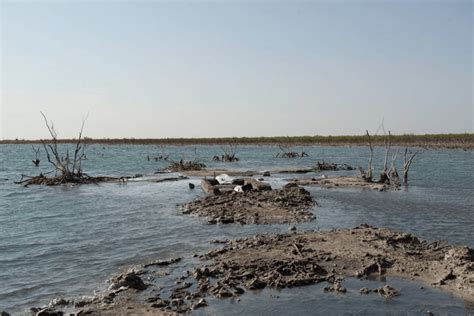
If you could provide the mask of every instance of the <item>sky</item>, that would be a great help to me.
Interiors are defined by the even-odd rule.
[[[23,1],[0,0],[1,55],[0,70],[0,139],[36,139],[49,137],[40,110],[53,122],[61,138],[76,138],[83,118],[87,116],[84,135],[95,138],[144,138],[308,135],[347,135],[364,134],[366,129],[375,131],[382,121],[392,133],[452,133],[473,132],[473,1],[356,1],[105,1]]]

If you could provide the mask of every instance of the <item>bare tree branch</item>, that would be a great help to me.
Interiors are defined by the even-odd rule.
[[[368,163],[368,167],[367,170],[363,170],[360,166],[359,169],[360,173],[362,178],[366,181],[371,182],[373,177],[373,169],[372,165],[373,157],[373,147],[371,137],[367,129],[366,131],[367,139],[370,152]]]
[[[408,184],[408,176],[409,170],[414,159],[418,152],[419,151],[415,151],[409,158],[408,155],[408,148],[405,148],[404,158],[403,171],[403,180],[404,184]]]

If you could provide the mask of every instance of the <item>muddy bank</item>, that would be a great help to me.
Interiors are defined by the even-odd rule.
[[[56,176],[52,177],[47,177],[41,174],[37,176],[26,177],[24,180],[24,176],[18,181],[15,182],[15,184],[19,184],[27,187],[31,185],[44,185],[48,186],[65,185],[95,184],[97,184],[109,182],[124,183],[129,180],[137,177],[124,176],[120,177],[100,176],[77,175]]]
[[[292,179],[288,182],[303,186],[308,186],[313,185],[320,186],[328,188],[349,187],[353,187],[362,188],[380,191],[384,191],[398,188],[384,183],[368,182],[359,177],[350,177],[342,176],[338,177],[332,177],[305,179]]]
[[[267,288],[288,288],[309,285],[323,282],[327,284],[322,290],[343,295],[347,292],[344,283],[346,277],[367,278],[389,276],[408,278],[458,295],[470,305],[474,304],[474,250],[467,247],[452,246],[438,241],[429,243],[410,234],[394,232],[388,229],[372,227],[364,224],[354,228],[317,232],[297,232],[273,235],[260,235],[234,240],[212,241],[222,245],[200,256],[192,270],[175,279],[174,286],[162,287],[163,282],[159,275],[168,275],[161,268],[176,263],[181,259],[159,260],[131,269],[112,278],[110,287],[106,292],[84,301],[54,300],[50,306],[50,312],[63,311],[77,315],[89,314],[94,315],[168,315],[176,313],[185,313],[208,305],[206,298],[213,296],[219,298],[237,297],[246,292]],[[396,299],[404,293],[388,284],[378,288],[361,287],[359,295],[377,295],[384,299]]]
[[[227,191],[218,190],[219,194],[214,194],[202,197],[181,206],[183,214],[191,214],[208,218],[208,224],[214,224],[220,223],[225,224],[229,223],[250,224],[267,224],[299,222],[312,220],[315,216],[308,210],[315,204],[309,192],[302,188],[295,185],[287,185],[281,189],[273,189],[269,186],[264,186],[264,189],[259,189],[255,183],[252,185],[258,189],[253,189],[251,184],[249,191],[241,192],[237,192],[233,190]],[[248,183],[240,187],[246,187]]]
[[[266,177],[272,174],[297,173],[308,173],[317,171],[315,168],[300,168],[278,169],[266,170],[262,171],[252,170],[237,170],[221,169],[217,169],[209,168],[211,169],[191,170],[180,172],[186,176],[203,177],[214,177],[221,174],[226,174],[230,176],[239,176],[244,177],[261,176]]]
[[[174,315],[178,314],[170,308],[166,309],[159,305],[158,299],[164,288],[155,284],[160,282],[170,274],[169,266],[175,265],[183,259],[179,257],[174,258],[153,260],[139,265],[134,265],[114,275],[107,282],[107,289],[90,295],[67,298],[56,298],[50,301],[49,304],[41,307],[32,307],[29,315],[44,316],[83,315],[138,315],[142,316],[151,315],[157,316]],[[181,282],[176,279],[176,283]]]
[[[288,168],[283,169],[255,170],[233,170],[217,168],[211,168],[207,169],[205,168],[198,170],[187,170],[180,172],[186,176],[207,177],[214,177],[221,174],[226,174],[230,176],[238,176],[245,177],[260,176],[267,177],[273,174],[294,174],[319,173],[322,171],[339,171],[354,170],[354,168],[349,165],[345,164],[340,164],[321,162],[317,161],[314,167],[310,167]]]
[[[248,290],[270,287],[280,288],[306,285],[321,282],[330,282],[327,291],[344,292],[343,281],[344,277],[353,276],[360,278],[366,278],[373,275],[380,276],[395,276],[407,278],[454,293],[469,302],[474,302],[474,250],[467,247],[458,247],[438,242],[429,243],[410,234],[394,232],[386,229],[362,225],[353,229],[336,230],[321,232],[292,233],[280,235],[262,235],[236,240],[226,241],[223,248],[214,250],[200,257],[204,260],[208,260],[207,264],[195,271],[194,275],[199,283],[206,284],[206,292],[219,297],[238,295],[243,287]],[[383,296],[395,296],[401,294],[387,288],[374,291]],[[210,284],[209,278],[217,279],[216,283]],[[361,289],[361,293],[369,293],[369,289]]]

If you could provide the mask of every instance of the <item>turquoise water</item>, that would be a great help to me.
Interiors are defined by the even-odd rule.
[[[199,179],[164,183],[141,181],[117,184],[48,187],[34,186],[27,188],[14,184],[21,174],[38,174],[39,170],[31,162],[35,155],[29,145],[0,145],[0,308],[15,314],[23,314],[29,307],[47,304],[53,297],[89,294],[106,286],[105,281],[110,275],[127,266],[149,259],[191,255],[209,248],[209,240],[217,238],[231,238],[263,232],[287,232],[288,225],[240,226],[205,225],[205,220],[180,214],[177,204],[186,202],[204,193],[198,188],[192,192],[188,188],[188,181],[199,185]],[[316,221],[299,225],[298,229],[328,229],[336,227],[351,227],[364,223],[411,232],[430,240],[443,239],[455,244],[474,246],[473,152],[458,150],[422,150],[412,166],[409,188],[394,192],[377,192],[355,189],[330,189],[308,188],[319,204],[314,209]],[[220,146],[173,147],[139,146],[102,146],[94,145],[89,147],[84,170],[91,175],[130,175],[141,174],[153,177],[155,171],[166,166],[166,162],[147,161],[146,157],[166,152],[176,159],[197,157],[210,167],[226,167],[248,170],[267,170],[289,167],[309,167],[318,159],[366,167],[367,149],[362,147],[305,147],[304,151],[310,154],[310,158],[292,159],[275,158],[278,148],[270,146],[241,146],[236,149],[241,162],[231,164],[215,163],[211,161],[212,156],[223,153]],[[395,298],[396,311],[419,311],[416,298],[434,312],[448,313],[473,312],[463,302],[446,293],[431,290],[419,291],[410,282],[397,280],[410,294]],[[293,311],[297,314],[322,307],[328,297],[315,286],[301,290],[284,291],[284,302],[293,302],[302,309]],[[330,299],[333,311],[342,312],[348,308],[348,302],[365,304],[356,309],[367,313],[387,312],[387,305],[383,300],[368,298],[369,303],[350,297],[346,299]],[[249,304],[243,312],[257,314],[272,314],[276,309],[272,304],[262,304],[257,295],[246,295],[242,300],[248,300]],[[294,175],[274,175],[269,179],[276,188]],[[203,314],[218,312],[221,304],[216,304],[215,310],[211,308],[200,310]],[[382,162],[383,151],[379,148],[376,152],[377,162]],[[43,154],[40,170],[49,171]],[[302,300],[301,291],[309,294]],[[354,170],[337,174],[353,174]],[[242,307],[232,305],[237,312]],[[313,173],[301,177],[315,177]],[[309,300],[310,294],[318,299]],[[233,302],[223,301],[224,306]]]

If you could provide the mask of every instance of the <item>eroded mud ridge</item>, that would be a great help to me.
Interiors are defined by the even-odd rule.
[[[198,281],[200,292],[207,292],[218,297],[223,297],[241,294],[243,289],[259,289],[267,287],[289,287],[305,285],[326,281],[333,284],[325,289],[329,291],[345,292],[342,282],[343,278],[349,276],[365,278],[372,274],[399,276],[409,278],[453,292],[467,300],[474,300],[474,251],[467,247],[459,247],[444,245],[439,242],[428,243],[408,233],[398,233],[365,225],[353,229],[337,230],[322,232],[293,233],[281,235],[260,235],[249,238],[227,241],[222,249],[214,250],[202,256],[203,260],[209,260],[208,264],[195,270],[194,276]],[[400,293],[392,291],[377,291],[381,296],[395,296]],[[212,285],[210,279],[217,279]]]
[[[183,213],[188,214],[194,214],[199,216],[208,217],[210,224],[223,223],[260,224],[286,223],[307,221],[311,220],[315,217],[308,209],[314,205],[313,199],[308,191],[293,184],[284,186],[282,189],[258,190],[253,190],[246,192],[234,192],[236,191],[223,192],[218,195],[211,195],[200,198],[182,206]]]
[[[438,242],[429,243],[407,233],[400,233],[363,224],[355,228],[320,232],[298,232],[274,235],[262,235],[234,240],[212,241],[223,245],[200,256],[194,268],[177,278],[171,288],[155,287],[163,283],[163,278],[169,273],[159,269],[180,262],[180,258],[153,261],[113,277],[108,290],[85,301],[72,300],[66,301],[61,299],[52,302],[42,315],[54,315],[69,306],[68,313],[99,315],[165,315],[188,312],[208,305],[206,298],[211,295],[220,298],[235,297],[249,291],[270,287],[277,288],[302,286],[323,282],[328,283],[324,291],[345,294],[344,279],[350,277],[364,278],[383,275],[405,277],[457,294],[471,304],[474,300],[474,250],[467,247],[457,247]],[[370,289],[365,287],[360,289],[360,295],[380,295],[382,299],[392,299],[404,293],[386,284],[379,288]]]

